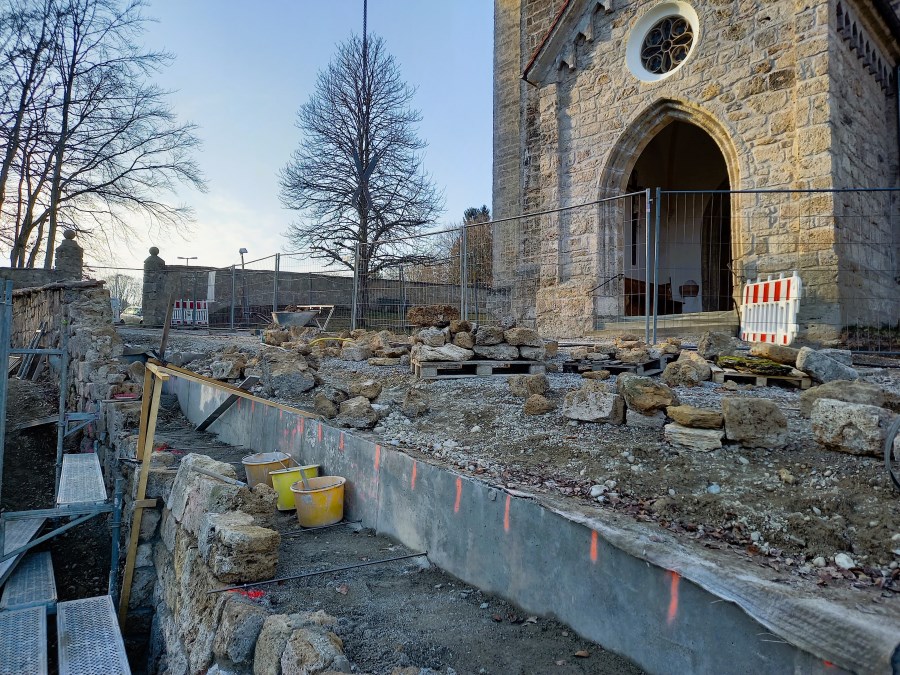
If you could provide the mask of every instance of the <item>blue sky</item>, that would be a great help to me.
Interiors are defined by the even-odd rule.
[[[171,99],[179,118],[197,123],[204,146],[198,160],[209,182],[209,193],[183,192],[180,200],[194,207],[197,217],[191,231],[164,235],[156,233],[117,252],[115,265],[139,266],[150,245],[158,245],[165,260],[177,264],[177,256],[198,256],[197,263],[225,266],[238,260],[238,248],[247,247],[252,259],[284,250],[282,234],[294,215],[279,204],[276,172],[286,163],[301,137],[294,124],[297,110],[310,96],[318,70],[329,62],[337,44],[351,34],[362,32],[362,0],[262,0],[150,0],[147,14],[156,19],[144,36],[147,49],[166,49],[177,56],[173,64],[154,79],[162,87],[175,90]],[[400,66],[404,79],[418,90],[414,104],[424,115],[418,133],[428,144],[424,165],[446,197],[446,208],[441,223],[459,222],[466,207],[491,203],[492,47],[493,3],[488,0],[369,0],[369,32],[381,35]]]

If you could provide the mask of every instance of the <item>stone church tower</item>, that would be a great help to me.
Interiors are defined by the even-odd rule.
[[[513,310],[548,334],[576,335],[645,314],[652,295],[661,314],[734,313],[742,282],[765,275],[798,270],[805,285],[800,322],[809,337],[834,338],[844,325],[894,323],[900,316],[898,253],[900,245],[900,192],[860,192],[858,188],[896,188],[899,172],[897,67],[900,62],[900,18],[888,0],[495,0],[493,216],[498,219],[542,212],[495,230],[494,287],[507,294]],[[606,199],[611,201],[561,212],[543,213]]]

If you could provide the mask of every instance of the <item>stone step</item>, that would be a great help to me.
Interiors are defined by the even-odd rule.
[[[58,495],[56,501],[58,506],[89,503],[100,503],[106,501],[107,494],[98,456],[93,453],[64,455]]]
[[[32,519],[16,520],[5,522],[5,539],[4,546],[5,552],[10,552],[29,542],[38,533],[45,521],[42,517]],[[21,554],[0,563],[0,585],[2,585],[11,574],[22,556]]]
[[[130,669],[111,597],[107,595],[59,603],[57,607],[57,627],[59,675],[130,675]]]
[[[28,553],[12,574],[5,586],[0,601],[0,610],[11,610],[39,606],[51,607],[56,603],[57,595],[51,555],[48,551]]]
[[[37,606],[29,608],[0,612],[0,675],[46,675],[48,671],[48,659],[46,606]]]

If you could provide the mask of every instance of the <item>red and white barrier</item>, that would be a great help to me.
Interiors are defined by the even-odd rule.
[[[784,345],[790,345],[799,331],[797,318],[802,290],[802,283],[797,271],[787,278],[782,274],[776,279],[770,278],[749,283],[745,287],[743,293],[741,339],[750,342],[763,342]]]
[[[208,300],[197,301],[191,300],[176,300],[174,303],[171,324],[174,326],[184,325],[191,326],[209,326],[209,321]]]

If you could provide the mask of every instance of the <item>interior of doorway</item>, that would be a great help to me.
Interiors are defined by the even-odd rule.
[[[659,187],[666,191],[687,191],[674,194],[664,194],[660,205],[659,260],[654,294],[652,263],[648,271],[646,249],[648,241],[652,253],[655,247],[655,223],[651,217],[649,234],[643,214],[636,212],[625,232],[625,315],[643,315],[647,294],[655,295],[659,314],[676,314],[730,310],[733,306],[731,199],[726,159],[713,138],[698,126],[682,121],[671,121],[649,142],[635,163],[628,182],[627,192]]]

